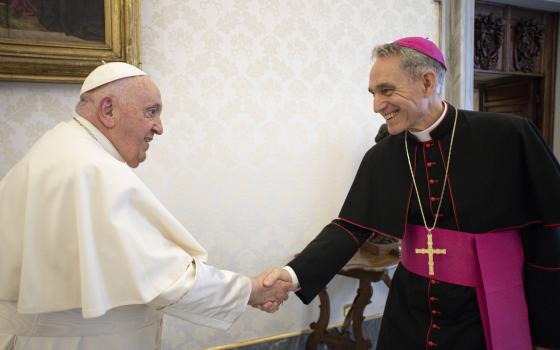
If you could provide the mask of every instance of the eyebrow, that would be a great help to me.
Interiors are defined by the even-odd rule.
[[[159,110],[163,109],[162,108],[162,105],[159,103],[155,103],[150,105],[145,108],[147,110],[155,107],[156,108]]]
[[[395,88],[395,85],[390,83],[380,83],[380,84],[375,86],[375,90],[383,89],[387,88],[391,89]]]
[[[394,89],[395,87],[395,85],[394,84],[386,83],[381,83],[379,84],[374,86],[373,89],[370,86],[368,89],[369,92],[373,94],[374,94],[374,91],[378,91],[384,89]]]

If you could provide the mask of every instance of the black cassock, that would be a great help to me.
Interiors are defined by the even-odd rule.
[[[560,349],[560,228],[556,228],[560,223],[560,166],[535,127],[528,119],[509,115],[459,110],[447,187],[436,227],[477,234],[520,228],[525,254],[524,282],[533,344]],[[330,224],[289,264],[298,276],[301,288],[297,293],[304,303],[309,303],[345,264],[372,233],[402,238],[406,224],[424,225],[414,191],[404,146],[404,133],[384,138],[366,153],[339,216]],[[378,350],[410,350],[432,348],[459,350],[486,349],[476,294],[474,288],[437,281],[414,274],[399,264],[395,273],[386,305],[377,346]],[[441,123],[431,132],[432,141],[420,142],[411,134],[408,138],[408,147],[428,224],[432,225],[442,187],[456,108],[448,104],[448,111]]]

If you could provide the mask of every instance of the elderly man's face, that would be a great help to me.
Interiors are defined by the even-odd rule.
[[[115,127],[113,131],[112,143],[114,144],[120,154],[129,166],[134,168],[146,159],[146,153],[149,147],[149,142],[153,139],[154,134],[161,135],[163,132],[162,122],[160,118],[162,109],[162,103],[159,89],[151,79],[147,77],[136,77],[123,87],[120,96],[115,99],[113,107],[113,111],[115,114]]]
[[[385,118],[389,133],[395,135],[407,129],[414,131],[424,130],[428,127],[426,118],[428,105],[428,98],[422,80],[412,80],[406,72],[400,69],[400,56],[390,56],[388,57],[379,57],[372,66],[369,83],[369,90],[373,95],[374,100],[373,102],[374,112],[379,113]]]

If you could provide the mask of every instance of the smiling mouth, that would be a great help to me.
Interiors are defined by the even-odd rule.
[[[385,117],[386,121],[388,121],[394,118],[398,113],[397,111],[389,113],[385,115],[384,114],[384,119]]]

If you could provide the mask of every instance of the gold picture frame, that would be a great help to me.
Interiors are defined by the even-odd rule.
[[[33,32],[21,30],[22,35],[8,35],[9,30],[0,31],[0,80],[43,82],[64,82],[77,83],[82,82],[89,73],[102,62],[122,61],[141,67],[140,52],[140,0],[102,0],[104,22],[100,24],[101,39],[97,40],[65,39],[71,37],[64,33],[45,33],[58,35],[61,40],[53,40],[49,37],[38,39],[25,35]],[[16,2],[4,1],[7,13],[12,10]],[[72,18],[73,21],[79,23],[79,19]]]

